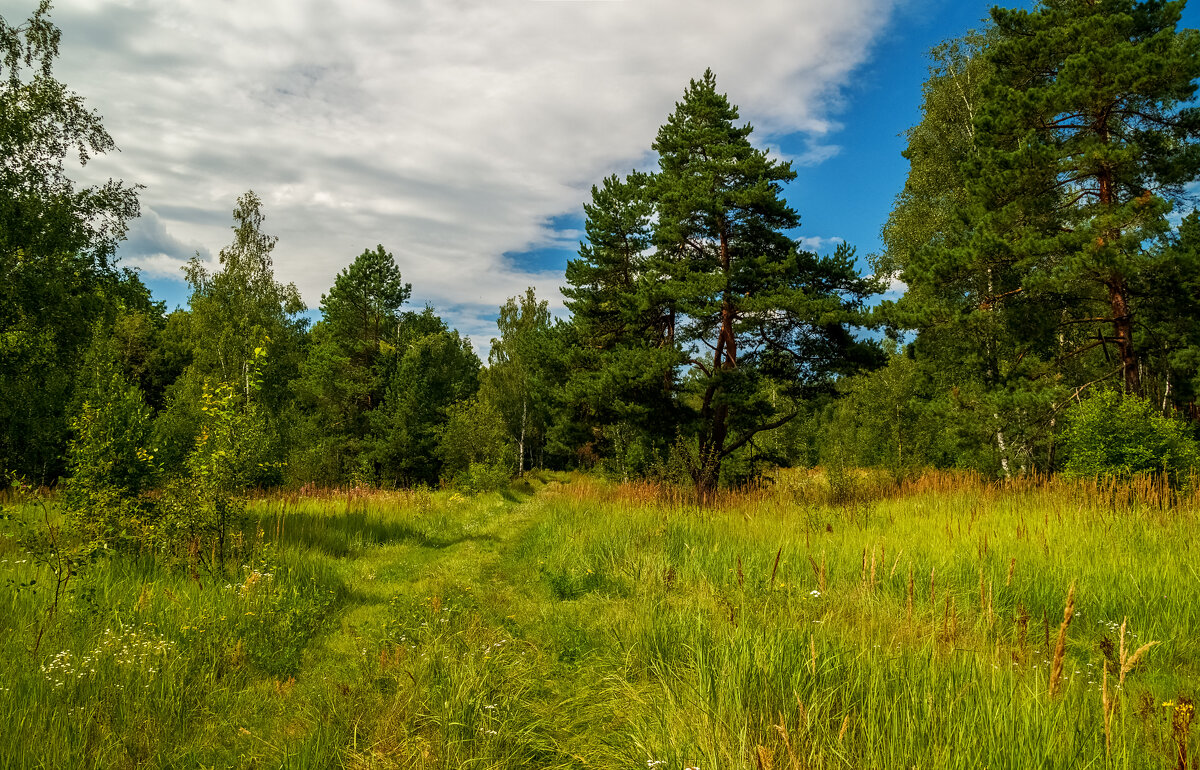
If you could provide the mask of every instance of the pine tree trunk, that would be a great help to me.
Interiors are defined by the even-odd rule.
[[[725,442],[728,433],[729,405],[723,403],[712,409],[711,402],[717,391],[717,386],[713,384],[708,387],[701,414],[708,423],[708,427],[701,435],[699,443],[699,465],[696,481],[697,490],[703,500],[717,487]],[[726,281],[722,297],[720,329],[713,356],[713,377],[719,376],[721,370],[735,368],[737,351],[733,324],[735,316],[730,287],[731,277],[731,260],[728,235],[722,227],[720,249],[721,269]]]
[[[1128,289],[1124,280],[1118,276],[1107,283],[1112,311],[1114,334],[1122,367],[1124,387],[1126,394],[1140,394],[1141,389],[1139,361],[1134,347],[1132,314],[1129,307]]]
[[[1140,394],[1141,389],[1139,364],[1133,341],[1133,323],[1132,312],[1129,305],[1129,290],[1124,276],[1115,273],[1105,283],[1108,290],[1113,319],[1114,335],[1121,363],[1123,375],[1124,389],[1127,394]],[[1110,169],[1103,167],[1097,177],[1099,189],[1099,201],[1103,210],[1109,210],[1114,204],[1114,186],[1113,175]],[[1120,230],[1105,231],[1105,239],[1111,244],[1116,244],[1120,235]],[[1107,144],[1109,140],[1107,129],[1101,129],[1100,139]]]

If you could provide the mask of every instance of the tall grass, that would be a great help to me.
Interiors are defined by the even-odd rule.
[[[689,490],[645,483],[613,484],[584,476],[543,478],[520,490],[468,498],[444,492],[309,491],[254,500],[241,563],[217,576],[139,556],[105,558],[82,573],[35,654],[30,643],[47,607],[32,564],[11,539],[0,539],[0,577],[4,577],[0,675],[0,764],[8,767],[257,766],[390,768],[395,767],[1176,767],[1198,754],[1191,716],[1200,680],[1198,498],[1151,480],[1091,483],[1034,478],[994,484],[972,475],[939,473],[904,479],[853,471],[833,487],[822,473],[792,470],[754,489],[720,493],[700,504]]]

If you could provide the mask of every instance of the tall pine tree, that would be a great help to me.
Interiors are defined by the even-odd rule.
[[[678,413],[675,428],[691,441],[691,476],[702,493],[719,483],[723,460],[752,442],[756,434],[787,423],[797,412],[780,404],[774,382],[791,396],[829,387],[834,376],[880,360],[879,346],[857,340],[845,324],[862,320],[862,303],[878,286],[856,274],[850,247],[826,259],[802,250],[788,232],[799,226],[799,217],[782,198],[782,186],[796,177],[789,164],[776,161],[750,143],[751,126],[738,123],[738,110],[716,88],[715,76],[708,70],[700,80],[693,80],[652,146],[659,156],[658,173],[606,182],[588,210],[590,244],[582,248],[579,262],[568,273],[569,289],[584,345],[607,351],[630,351],[656,362],[648,378]],[[603,371],[613,372],[619,356],[609,352]]]
[[[1200,73],[1200,34],[1176,29],[1184,3],[1129,0],[1044,0],[1034,11],[993,9],[997,38],[988,55],[993,69],[976,122],[980,151],[967,169],[968,217],[974,232],[963,250],[995,263],[997,280],[976,297],[982,310],[1017,298],[1042,321],[1028,325],[1032,339],[1054,347],[1052,358],[1073,357],[1088,348],[1114,344],[1116,373],[1127,392],[1141,393],[1143,368],[1137,342],[1141,305],[1156,298],[1135,293],[1138,275],[1151,268],[1155,252],[1145,245],[1168,231],[1166,215],[1185,184],[1200,175],[1200,111],[1190,105]]]

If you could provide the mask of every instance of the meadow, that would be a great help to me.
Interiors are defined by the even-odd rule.
[[[940,472],[898,481],[878,475],[788,471],[758,488],[721,494],[702,505],[679,488],[563,474],[535,474],[499,493],[468,496],[448,491],[325,491],[267,494],[252,500],[247,528],[233,539],[234,562],[221,571],[197,561],[114,554],[80,569],[54,598],[54,571],[19,545],[35,521],[57,517],[54,505],[9,499],[0,552],[0,763],[1,767],[628,768],[1192,768],[1200,766],[1193,705],[1200,693],[1200,499],[1146,478],[1122,484],[1035,478],[1002,483]]]

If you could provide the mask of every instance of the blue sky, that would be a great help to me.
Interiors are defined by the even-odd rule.
[[[721,88],[758,129],[753,139],[793,159],[798,176],[785,193],[803,221],[797,235],[823,253],[843,238],[864,258],[880,248],[878,233],[907,174],[901,133],[917,121],[929,47],[981,25],[991,4],[948,0],[502,0],[261,0],[250,6],[231,0],[57,0],[51,17],[64,30],[57,74],[100,112],[122,151],[95,160],[79,173],[84,182],[116,177],[143,185],[142,210],[120,255],[171,308],[187,301],[179,267],[195,254],[211,264],[229,237],[230,213],[239,194],[253,188],[264,201],[267,231],[280,237],[275,256],[276,277],[297,284],[311,308],[355,255],[380,243],[394,253],[418,307],[429,302],[485,354],[499,304],[531,285],[561,313],[562,270],[577,248],[588,189],[608,174],[652,167],[649,144],[689,81],[711,66]],[[27,15],[35,0],[0,0],[0,16],[15,21]],[[1186,12],[1183,26],[1200,26],[1195,7]]]
[[[843,238],[857,249],[860,260],[882,248],[878,234],[903,186],[909,163],[901,156],[905,143],[902,133],[920,120],[921,87],[927,76],[927,51],[941,41],[981,27],[992,3],[933,0],[900,6],[872,49],[871,57],[845,92],[846,110],[837,117],[842,128],[833,139],[842,148],[837,155],[817,165],[797,168],[798,176],[788,191],[789,201],[802,213],[802,234]],[[787,152],[791,143],[785,139],[780,145]]]
[[[832,139],[843,148],[835,157],[817,165],[797,168],[799,175],[788,191],[788,199],[802,214],[802,235],[840,236],[856,247],[864,270],[866,256],[883,248],[878,232],[888,216],[895,196],[902,190],[909,163],[900,155],[906,145],[902,133],[920,120],[921,88],[927,76],[927,51],[940,42],[981,27],[995,3],[937,0],[902,5],[873,47],[871,56],[846,92],[846,110],[838,118],[843,127]],[[1181,27],[1200,28],[1200,2],[1184,11]],[[1033,7],[1033,3],[1015,4],[1004,7]],[[781,144],[785,151],[792,148],[787,138]]]

